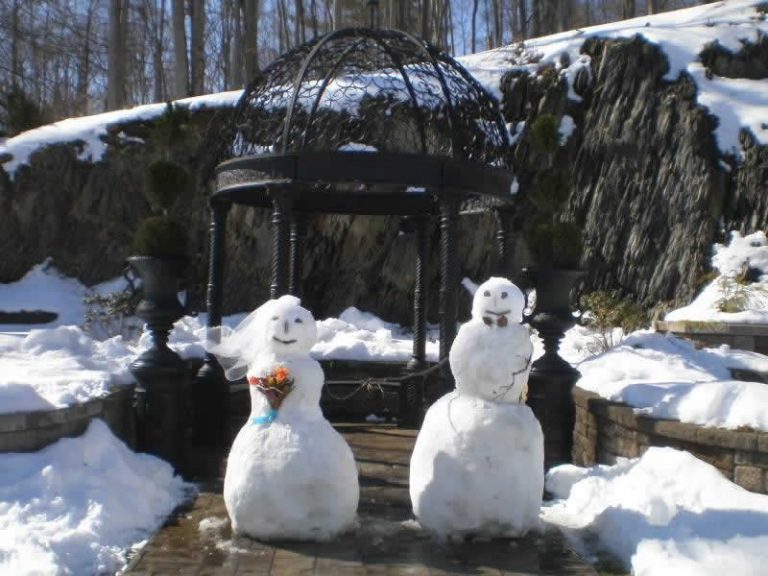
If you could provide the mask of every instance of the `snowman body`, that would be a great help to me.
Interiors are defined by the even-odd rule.
[[[260,539],[328,540],[349,528],[355,519],[359,496],[357,468],[350,448],[324,417],[318,405],[325,376],[319,363],[309,357],[308,352],[314,340],[314,321],[308,311],[295,305],[273,310],[263,331],[267,341],[262,353],[251,360],[248,367],[249,381],[267,376],[279,368],[287,371],[293,381],[293,388],[275,411],[266,397],[254,384],[250,386],[252,408],[250,418],[236,436],[229,455],[224,484],[224,500],[235,532]],[[312,327],[295,325],[296,317]]]
[[[520,323],[524,300],[519,290],[506,279],[492,278],[478,288],[473,305],[473,318],[461,327],[450,352],[449,358],[457,389],[437,400],[427,412],[412,455],[410,471],[410,493],[415,515],[424,528],[441,537],[469,535],[519,537],[537,526],[543,490],[543,436],[539,422],[524,403],[532,349],[528,330]]]

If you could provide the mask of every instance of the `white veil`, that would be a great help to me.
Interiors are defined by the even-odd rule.
[[[206,351],[213,354],[217,359],[224,370],[226,378],[230,381],[237,381],[246,375],[248,368],[263,350],[265,346],[264,335],[266,326],[277,300],[269,300],[251,313],[231,331],[223,327],[217,327],[210,330],[207,335]],[[283,296],[279,299],[283,302],[288,299],[292,299],[296,305],[300,305],[300,299],[293,296]]]

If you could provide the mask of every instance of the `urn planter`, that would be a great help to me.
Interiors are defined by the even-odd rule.
[[[150,333],[152,346],[131,363],[130,369],[137,382],[136,391],[137,437],[139,449],[152,453],[168,461],[178,470],[184,465],[184,448],[187,424],[189,376],[187,364],[167,345],[170,331],[175,321],[183,316],[185,310],[178,299],[180,283],[187,262],[183,258],[135,256],[127,259],[128,264],[142,280],[142,299],[137,308],[137,316],[146,323]]]
[[[582,270],[539,267],[523,269],[529,285],[536,289],[536,307],[527,319],[538,332],[544,344],[545,354],[533,363],[530,375],[527,402],[541,423],[545,438],[545,469],[571,461],[572,442],[575,410],[572,390],[581,374],[558,355],[560,342],[566,331],[575,325],[576,321],[572,314],[570,306],[570,293],[577,282],[584,274]]]

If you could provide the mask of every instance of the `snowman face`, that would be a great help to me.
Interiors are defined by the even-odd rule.
[[[504,328],[510,323],[521,323],[525,300],[524,296],[518,287],[508,280],[503,278],[493,277],[479,286],[474,296],[472,311],[472,317],[476,320],[482,320],[487,326]]]
[[[307,356],[317,339],[317,332],[315,320],[310,312],[299,305],[296,298],[284,296],[276,300],[266,313],[264,319],[265,324],[263,333],[265,348],[278,356]]]

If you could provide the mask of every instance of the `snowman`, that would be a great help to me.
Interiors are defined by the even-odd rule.
[[[298,298],[284,296],[268,302],[245,319],[232,334],[211,348],[225,366],[228,379],[235,380],[247,375],[250,390],[251,408],[250,418],[236,436],[229,455],[224,483],[224,499],[234,532],[262,540],[285,539],[325,541],[348,529],[355,519],[359,496],[357,468],[350,448],[324,417],[319,406],[324,375],[319,363],[308,355],[317,337],[316,323],[310,312],[302,307]]]
[[[530,409],[524,404],[533,348],[528,330],[521,323],[525,297],[516,286],[504,278],[492,278],[480,285],[474,296],[471,320],[461,327],[450,350],[449,361],[456,383],[456,389],[440,398],[428,411],[417,439],[410,463],[410,494],[414,512],[422,526],[440,538],[477,536],[492,537],[519,537],[537,526],[543,491],[543,434],[539,423]]]

